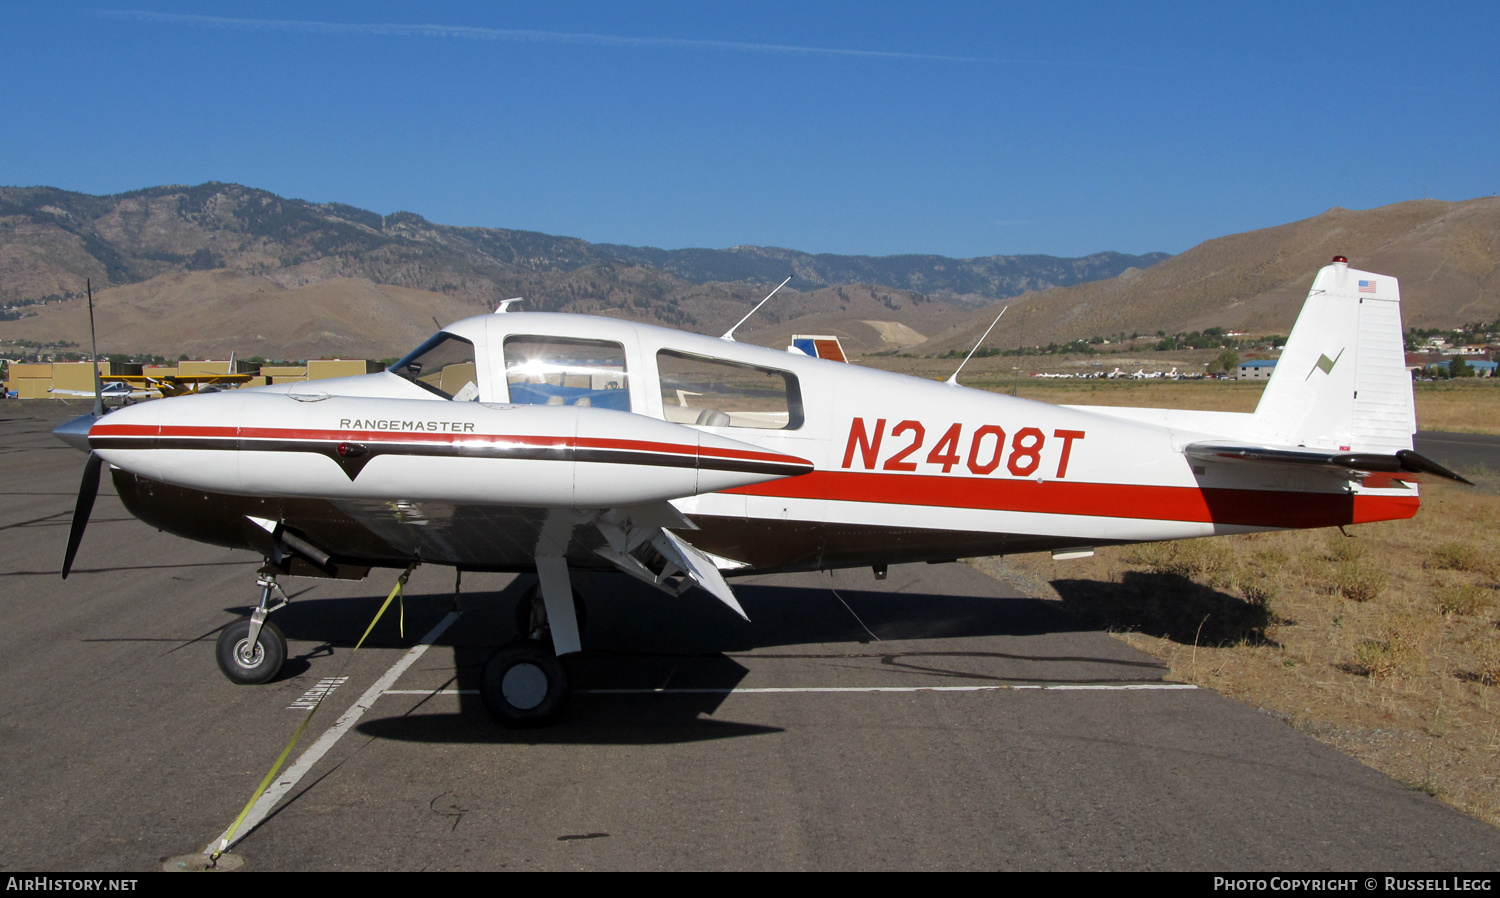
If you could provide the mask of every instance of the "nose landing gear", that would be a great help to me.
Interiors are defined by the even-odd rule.
[[[243,685],[259,685],[270,681],[279,673],[287,656],[287,645],[285,637],[274,623],[266,620],[267,614],[287,604],[289,600],[273,575],[263,575],[256,580],[262,591],[260,601],[255,611],[247,617],[238,619],[224,629],[217,640],[216,657],[221,672],[232,682]],[[282,596],[275,604],[270,603],[273,590]]]

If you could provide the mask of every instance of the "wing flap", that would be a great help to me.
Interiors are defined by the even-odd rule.
[[[747,621],[747,616],[720,572],[721,566],[733,569],[744,564],[704,553],[668,529],[674,516],[690,529],[697,529],[674,508],[664,502],[658,506],[638,506],[632,509],[612,509],[599,514],[594,524],[608,542],[607,546],[595,549],[595,554],[611,562],[623,572],[671,594],[679,595],[692,585],[698,585]]]

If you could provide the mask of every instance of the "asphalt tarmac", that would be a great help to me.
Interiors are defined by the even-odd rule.
[[[265,687],[235,687],[216,671],[216,632],[254,604],[256,557],[165,536],[130,518],[105,482],[70,579],[58,575],[83,457],[49,435],[61,415],[50,403],[0,405],[0,583],[0,820],[0,869],[9,871],[146,871],[207,846],[229,825],[306,714],[293,707],[329,677],[338,679],[293,758],[319,744],[323,752],[233,850],[248,870],[943,869],[1276,871],[1500,869],[1500,834],[1252,709],[1203,689],[1166,687],[1159,662],[1102,633],[1079,629],[1054,603],[1030,598],[963,565],[893,567],[883,583],[864,570],[734,580],[750,625],[699,591],[673,600],[609,575],[579,578],[588,609],[587,654],[576,666],[580,688],[560,725],[541,731],[507,731],[491,721],[471,691],[487,653],[512,637],[512,606],[526,578],[466,575],[456,620],[419,656],[411,651],[454,607],[452,570],[418,568],[404,602],[404,636],[392,612],[357,654],[350,651],[397,574],[379,570],[363,583],[285,580],[295,602],[273,615],[292,646],[283,676]]]
[[[1415,450],[1459,473],[1481,471],[1493,473],[1500,470],[1500,437],[1487,435],[1441,432],[1419,432],[1414,439]]]

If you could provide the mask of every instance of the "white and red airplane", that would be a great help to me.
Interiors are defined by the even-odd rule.
[[[276,575],[362,576],[372,567],[403,568],[414,561],[488,571],[536,571],[540,588],[518,611],[523,638],[498,650],[485,667],[481,696],[494,715],[512,726],[546,722],[560,712],[570,691],[567,669],[557,658],[582,650],[569,571],[583,569],[621,570],[675,594],[697,585],[743,616],[725,575],[870,566],[881,577],[887,565],[1039,551],[1069,558],[1105,545],[1410,518],[1417,512],[1419,474],[1460,478],[1412,450],[1415,422],[1395,278],[1353,270],[1341,256],[1321,271],[1254,414],[1054,405],[611,318],[539,313],[494,314],[456,321],[383,373],[153,401],[60,426],[57,434],[90,454],[62,572],[72,565],[105,462],[126,508],[152,526],[195,540],[259,552],[265,557],[258,610],[226,628],[219,642],[220,667],[236,683],[262,683],[277,675],[287,646],[268,615]]]

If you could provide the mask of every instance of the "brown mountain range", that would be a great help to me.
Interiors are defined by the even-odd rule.
[[[1000,346],[1037,345],[1118,334],[1201,331],[1213,327],[1258,334],[1289,332],[1317,270],[1335,255],[1347,256],[1354,267],[1399,278],[1405,326],[1450,328],[1500,318],[1500,197],[1487,197],[1458,202],[1416,200],[1363,211],[1334,208],[1318,216],[1287,224],[1210,240],[1145,270],[1131,270],[1111,279],[1032,293],[1007,301],[1012,307],[991,340]],[[938,334],[913,351],[931,353],[970,347],[994,317],[993,308],[972,313],[963,325]]]
[[[88,343],[87,313],[79,297],[84,277],[95,278],[100,351],[208,357],[392,357],[405,352],[441,323],[491,310],[496,299],[522,295],[530,308],[612,315],[720,334],[763,296],[764,282],[687,280],[740,271],[745,254],[732,251],[636,251],[523,232],[439,226],[405,213],[384,217],[335,204],[313,205],[231,185],[206,185],[100,198],[38,188],[0,188],[0,298],[60,295],[49,302],[11,307],[27,317],[0,321],[0,341]],[[1193,331],[1216,326],[1259,333],[1287,333],[1317,268],[1338,252],[1358,267],[1401,277],[1407,326],[1448,326],[1500,317],[1500,198],[1459,202],[1415,201],[1364,211],[1337,209],[1303,221],[1211,240],[1175,257],[1104,280],[1034,292],[1003,301],[1014,306],[989,341],[996,346],[1044,344],[1116,334]],[[736,334],[742,340],[782,346],[792,333],[835,333],[855,354],[896,349],[925,355],[970,346],[997,309],[882,284],[819,285],[851,271],[899,283],[932,283],[931,259],[898,257],[800,257],[793,260],[801,275]],[[1015,269],[1023,258],[1044,260],[1016,283],[1041,285],[1096,275],[1107,265],[1138,257],[1103,254],[1082,261],[1020,256],[965,261],[1002,290],[999,271]]]
[[[164,186],[99,197],[47,187],[0,187],[0,341],[86,342],[88,318],[81,299],[87,281],[99,296],[102,349],[109,352],[219,354],[227,349],[276,358],[358,354],[386,357],[401,352],[440,321],[488,311],[501,299],[524,295],[527,309],[608,314],[717,334],[738,319],[774,284],[791,275],[787,293],[757,315],[754,324],[771,327],[796,315],[815,314],[881,321],[921,313],[923,333],[853,324],[863,337],[883,346],[882,332],[904,344],[962,319],[964,309],[1031,290],[1113,276],[1130,267],[1155,265],[1165,254],[1133,256],[1108,251],[1074,259],[1035,255],[954,259],[937,256],[843,256],[764,247],[666,250],[603,244],[527,231],[438,225],[407,211],[383,215],[336,203],[312,203],[238,185],[212,182],[195,186]]]
[[[373,282],[366,278],[332,277],[288,288],[265,276],[227,270],[170,272],[151,279],[94,293],[100,352],[212,358],[260,356],[267,359],[344,358],[391,358],[403,355],[442,324],[492,310],[470,298]],[[963,308],[931,300],[919,294],[862,285],[804,292],[784,290],[735,336],[747,342],[784,346],[793,332],[839,333],[851,349],[863,352],[920,344],[925,335],[899,322],[909,320],[930,331],[960,325],[967,313]],[[25,308],[36,313],[20,320],[0,322],[0,340],[52,344],[62,341],[88,346],[87,307],[77,299]],[[744,285],[709,285],[684,290],[678,307],[692,309],[696,320],[685,329],[721,334],[761,298]],[[626,302],[617,307],[598,299],[575,301],[566,310],[657,322]]]

